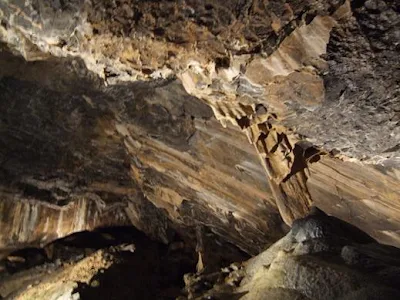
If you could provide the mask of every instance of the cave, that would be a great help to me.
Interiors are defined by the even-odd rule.
[[[0,299],[244,299],[308,300],[331,299],[400,299],[400,2],[393,0],[270,0],[182,1],[112,0],[1,0],[0,5]]]

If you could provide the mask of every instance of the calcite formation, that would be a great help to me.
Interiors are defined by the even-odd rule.
[[[0,76],[0,249],[6,252],[31,245],[43,245],[73,232],[99,227],[131,224],[153,237],[168,244],[176,234],[199,245],[195,232],[208,232],[250,254],[256,254],[283,236],[296,219],[305,216],[313,205],[362,229],[381,242],[400,246],[400,125],[399,75],[400,9],[398,1],[369,0],[365,1],[310,0],[272,1],[138,1],[80,1],[5,0],[0,2],[0,39],[1,43]]]

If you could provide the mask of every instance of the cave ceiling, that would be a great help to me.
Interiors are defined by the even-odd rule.
[[[155,239],[168,243],[177,234],[191,241],[199,229],[250,254],[256,254],[286,234],[293,221],[306,215],[313,205],[364,230],[382,243],[400,246],[400,54],[400,7],[398,1],[347,1],[329,0],[251,1],[235,0],[223,1],[82,1],[2,0],[0,5],[0,248],[6,251],[31,245],[40,246],[72,233],[104,226],[133,225]]]

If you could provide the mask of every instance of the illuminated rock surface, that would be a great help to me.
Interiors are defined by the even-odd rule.
[[[14,250],[29,247],[43,247],[53,241],[76,232],[104,227],[133,225],[150,237],[166,244],[173,243],[178,237],[202,254],[205,266],[215,259],[202,236],[228,244],[230,249],[256,255],[285,235],[294,221],[307,215],[312,205],[361,229],[383,244],[400,246],[400,92],[399,81],[400,10],[398,2],[377,0],[359,1],[314,0],[302,1],[222,1],[85,1],[3,0],[0,4],[0,256],[5,257]]]

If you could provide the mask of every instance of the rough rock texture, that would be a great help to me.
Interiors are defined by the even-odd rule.
[[[0,39],[3,43],[0,64],[0,174],[1,178],[0,209],[0,248],[5,250],[33,244],[42,245],[72,232],[99,226],[132,224],[157,239],[167,242],[177,233],[196,243],[199,253],[204,252],[201,241],[205,231],[250,253],[256,253],[282,236],[293,221],[307,214],[313,202],[327,212],[354,224],[384,243],[400,246],[399,131],[399,4],[395,1],[370,0],[366,1],[242,1],[79,1],[6,0],[0,2]]]
[[[19,276],[13,280],[16,286],[14,286],[7,281],[3,282],[6,292],[8,292],[7,288],[11,289],[16,288],[11,294],[6,293],[5,295],[12,299],[80,299],[74,295],[74,289],[78,286],[77,282],[84,283],[89,283],[94,275],[102,269],[106,269],[110,267],[112,263],[112,258],[106,256],[108,255],[101,250],[96,252],[76,263],[53,269],[48,267],[43,267],[43,270],[33,270],[37,274],[32,275],[33,272],[26,272],[31,274],[18,274]],[[27,283],[23,280],[28,277]],[[33,276],[35,280],[31,280]],[[22,287],[18,286],[22,283]],[[10,288],[7,284],[11,285]]]
[[[151,240],[142,233],[131,227],[104,228],[97,230],[76,233],[48,244],[44,249],[31,248],[15,251],[4,260],[0,260],[0,266],[4,264],[5,270],[0,273],[0,298],[11,299],[120,299],[134,298],[139,299],[173,299],[182,294],[180,291],[184,285],[182,278],[183,274],[194,270],[196,256],[194,250],[184,246],[182,241],[173,243],[169,246]],[[223,264],[228,264],[235,260],[244,260],[242,256],[228,256]]]
[[[21,59],[6,57],[2,63],[5,70],[11,70],[18,75],[20,69],[23,75],[4,76],[0,81],[2,93],[1,110],[7,112],[2,117],[2,200],[0,205],[2,228],[0,235],[3,248],[22,247],[30,244],[41,245],[76,231],[88,230],[101,226],[124,225],[130,223],[157,239],[167,242],[173,238],[173,229],[190,232],[203,224],[248,252],[257,253],[267,243],[271,243],[283,234],[282,222],[256,154],[240,133],[233,128],[225,129],[215,120],[209,107],[185,92],[175,81],[151,83],[127,83],[106,87],[80,77],[77,72],[83,72],[78,60],[59,60],[25,64]],[[66,82],[59,82],[57,75],[70,69]],[[44,77],[38,76],[37,69],[44,73]],[[247,243],[246,239],[253,239],[252,243]]]
[[[400,295],[398,283],[400,279],[400,272],[399,249],[379,244],[363,232],[349,224],[335,218],[330,217],[318,211],[303,219],[297,220],[288,234],[265,251],[242,264],[233,264],[216,273],[208,274],[186,275],[186,281],[187,299],[272,299],[276,300],[283,299],[313,300],[324,299],[398,299]]]
[[[371,237],[359,229],[339,219],[328,216],[320,210],[314,207],[308,216],[295,221],[289,233],[264,251],[248,260],[240,255],[233,256],[225,252],[226,248],[221,246],[216,253],[223,250],[225,261],[220,260],[217,268],[207,267],[195,273],[195,252],[178,241],[167,246],[153,241],[131,227],[95,230],[94,232],[81,232],[53,242],[42,249],[26,249],[17,251],[8,256],[6,264],[7,274],[0,273],[0,295],[9,299],[120,299],[132,298],[149,299],[268,299],[279,300],[308,299],[357,300],[400,299],[400,289],[398,285],[400,278],[400,249],[378,243]]]

